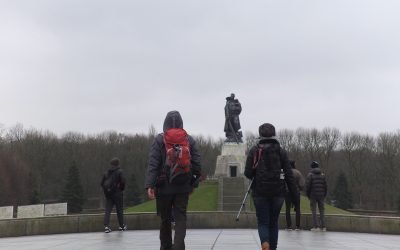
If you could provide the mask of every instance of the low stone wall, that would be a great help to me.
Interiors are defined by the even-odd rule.
[[[22,206],[18,206],[17,211],[17,218],[28,218],[39,217],[43,217],[44,215],[44,204],[38,204],[36,205],[30,205]]]
[[[13,218],[13,213],[14,211],[13,206],[8,206],[4,207],[0,207],[0,219],[9,219]]]
[[[93,232],[99,232],[103,231],[103,214],[86,214],[82,215],[72,215],[34,218],[14,219],[8,219],[0,220],[0,237],[4,237],[66,233]],[[360,216],[356,215],[347,216],[341,215],[326,215],[326,222],[328,231],[359,232],[367,233],[400,234],[400,217],[395,217]],[[192,212],[188,214],[188,229],[194,228],[198,229],[215,228],[252,228],[256,229],[256,218],[254,213],[242,213],[239,221],[235,221],[236,216],[236,212]],[[155,213],[133,213],[124,215],[129,230],[135,230],[158,229],[159,225],[159,219]],[[302,227],[305,229],[310,229],[312,224],[311,214],[306,214],[302,216]],[[114,213],[111,218],[111,225],[114,229],[118,228],[116,215]],[[280,226],[285,227],[285,216],[282,214],[280,218]]]
[[[63,215],[67,215],[67,203],[55,203],[51,204],[45,204],[44,209],[44,216],[52,216]]]

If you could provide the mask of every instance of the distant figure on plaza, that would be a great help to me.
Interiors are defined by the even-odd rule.
[[[150,199],[156,199],[157,214],[161,217],[160,232],[160,236],[161,250],[185,250],[185,245],[187,210],[189,195],[198,184],[201,176],[201,170],[199,150],[195,141],[183,128],[183,121],[178,111],[170,111],[167,115],[164,121],[163,129],[164,133],[161,133],[156,136],[150,149],[148,166],[145,179],[145,187]],[[172,244],[172,230],[171,226],[173,218],[174,216],[175,228],[174,244]]]
[[[226,142],[234,142],[238,143],[243,142],[242,139],[242,132],[238,130],[242,129],[241,128],[239,117],[240,112],[241,114],[242,108],[240,103],[237,98],[236,100],[235,98],[235,94],[232,93],[229,97],[226,97],[225,114],[225,121],[224,130],[226,137],[225,143]]]
[[[317,231],[319,230],[326,231],[324,216],[324,201],[326,197],[327,193],[327,185],[325,175],[321,171],[319,163],[315,161],[310,164],[311,170],[306,179],[306,194],[310,201],[310,206],[312,213],[313,223],[313,227],[310,231]],[[320,216],[319,219],[317,218],[316,209],[317,204],[318,206]]]
[[[105,233],[110,233],[112,230],[109,224],[110,219],[110,215],[113,207],[115,204],[118,219],[119,227],[119,231],[123,231],[127,230],[127,226],[124,224],[123,205],[123,192],[125,188],[125,178],[122,170],[120,167],[120,160],[117,158],[113,158],[110,162],[110,167],[104,174],[101,181],[101,186],[103,189],[106,200],[104,219]]]
[[[290,230],[292,229],[292,223],[290,211],[293,205],[296,216],[296,226],[295,230],[299,230],[300,228],[300,220],[301,216],[300,205],[300,199],[293,201],[292,200],[290,193],[288,193],[285,198],[286,216],[287,229]],[[294,177],[297,189],[299,193],[304,189],[305,184],[305,180],[303,176],[300,171],[296,169],[296,163],[294,160],[290,160],[292,161],[289,161],[292,168],[293,177]]]
[[[276,139],[275,128],[272,124],[264,123],[259,128],[259,132],[260,138],[259,143],[251,148],[247,157],[244,174],[249,179],[254,180],[251,186],[253,199],[255,205],[259,236],[261,244],[262,250],[276,250],[277,248],[279,227],[278,226],[279,216],[285,197],[287,187],[294,203],[298,203],[299,195],[291,169],[286,151],[280,145],[279,141]]]

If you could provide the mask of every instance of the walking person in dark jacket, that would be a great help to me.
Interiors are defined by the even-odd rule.
[[[322,172],[318,162],[314,161],[311,164],[311,170],[307,177],[306,182],[306,194],[310,201],[310,206],[312,213],[313,223],[313,227],[310,231],[317,231],[319,230],[326,231],[324,216],[324,201],[327,194],[327,185],[326,181],[325,176]],[[319,220],[317,219],[316,208],[317,204],[318,206],[320,216]]]
[[[109,233],[112,231],[109,223],[110,219],[110,215],[113,207],[115,204],[118,219],[119,227],[119,231],[125,231],[128,227],[124,224],[123,205],[123,192],[125,188],[125,178],[123,172],[120,167],[120,160],[117,158],[113,158],[110,162],[110,168],[104,173],[101,181],[101,185],[103,189],[105,195],[106,201],[104,219],[105,233]]]
[[[198,148],[194,139],[183,130],[183,121],[178,111],[172,111],[167,114],[164,122],[163,129],[164,133],[157,135],[150,149],[149,160],[145,181],[145,188],[147,189],[148,197],[152,199],[156,198],[157,213],[161,217],[160,232],[160,238],[161,250],[185,250],[186,220],[187,208],[189,195],[193,190],[193,186],[200,178],[201,173],[200,156]],[[170,150],[167,154],[168,143],[166,139],[169,135],[169,131],[179,131],[184,133],[190,152],[190,173],[176,176],[173,173],[173,168],[168,167],[169,157]],[[172,245],[172,234],[171,225],[172,215],[171,210],[174,209],[175,229],[174,242]]]
[[[275,136],[275,128],[272,124],[266,123],[259,126],[259,132],[260,138],[258,144],[250,149],[246,162],[245,171],[245,176],[249,179],[253,179],[252,190],[252,194],[256,210],[258,229],[262,250],[273,250],[277,249],[278,237],[278,223],[280,211],[283,204],[287,186],[294,202],[298,203],[299,195],[293,176],[286,151],[280,147],[279,143]]]
[[[300,219],[301,215],[300,206],[300,200],[299,198],[296,202],[292,201],[292,199],[290,193],[288,193],[285,198],[286,216],[287,230],[291,230],[292,223],[290,211],[292,206],[294,206],[294,210],[296,215],[296,226],[295,230],[299,230],[300,228]],[[298,192],[302,191],[304,188],[305,184],[305,180],[303,176],[300,171],[296,169],[296,162],[292,160],[291,159],[290,163],[295,181]]]

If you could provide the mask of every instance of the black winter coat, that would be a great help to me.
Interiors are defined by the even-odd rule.
[[[307,176],[306,183],[306,193],[309,198],[314,199],[323,199],[326,197],[327,193],[327,185],[325,177],[326,176],[322,173],[320,168],[313,168]]]
[[[125,190],[126,180],[122,170],[120,167],[121,166],[112,166],[104,173],[100,184],[102,188],[104,184],[104,183],[108,176],[116,174],[115,179],[117,183],[117,187],[116,192],[117,194],[121,193]]]
[[[276,161],[276,164],[280,164],[285,176],[285,182],[282,183],[281,182],[282,187],[280,189],[283,191],[278,195],[284,197],[286,193],[285,183],[289,189],[289,193],[293,200],[295,201],[299,199],[299,192],[296,186],[295,179],[294,180],[292,169],[288,159],[287,153],[284,149],[280,148],[280,163]],[[253,179],[256,174],[256,169],[253,169],[253,164],[254,156],[257,152],[259,146],[257,145],[251,148],[248,154],[246,162],[244,175],[249,179]],[[270,143],[279,145],[279,142],[275,139],[264,138],[260,140],[259,144],[265,144]],[[259,195],[255,192],[255,188],[252,188],[252,193],[253,197],[257,197]],[[253,182],[252,187],[255,187],[256,183]]]
[[[161,185],[157,185],[157,179],[161,172],[165,164],[166,158],[166,151],[163,138],[163,133],[157,135],[150,149],[148,167],[146,172],[145,183],[145,188],[156,188],[157,195],[167,195],[181,193],[188,193],[194,190],[188,178],[188,182],[183,185],[177,185],[173,183],[166,181]],[[200,156],[198,148],[196,143],[194,139],[189,135],[188,137],[190,150],[191,160],[191,169],[192,175],[201,176],[201,169]],[[171,128],[183,128],[183,124],[182,119],[178,111],[173,111],[168,113],[165,119],[163,129],[165,131]]]

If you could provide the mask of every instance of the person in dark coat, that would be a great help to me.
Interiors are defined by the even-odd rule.
[[[312,213],[313,222],[313,226],[312,231],[323,230],[321,231],[326,231],[324,216],[324,201],[327,194],[327,185],[325,176],[322,172],[318,162],[314,161],[310,164],[311,170],[306,179],[306,194],[310,201],[310,206]],[[318,221],[315,207],[318,205],[319,213],[320,217]]]
[[[300,220],[301,216],[300,205],[300,199],[297,200],[297,202],[293,202],[290,193],[288,193],[285,198],[286,216],[287,229],[291,231],[292,224],[290,210],[293,205],[296,216],[296,230],[300,230]],[[304,188],[305,184],[305,180],[303,176],[300,171],[296,169],[296,162],[292,160],[291,159],[290,163],[295,181],[298,192],[302,191]]]
[[[251,148],[247,157],[244,174],[249,179],[253,180],[252,187],[252,194],[256,210],[258,229],[262,250],[273,250],[277,249],[279,227],[278,226],[279,215],[283,204],[287,185],[293,201],[297,202],[299,195],[293,176],[286,151],[280,147],[279,141],[276,139],[275,128],[272,124],[264,123],[259,128],[259,133],[260,137],[257,145]],[[265,181],[257,183],[264,179],[260,176],[265,176],[268,180],[267,176],[274,176],[271,181]],[[265,162],[263,167],[256,163],[261,161]]]
[[[123,192],[125,188],[126,181],[122,170],[120,167],[120,160],[117,158],[113,158],[110,162],[110,167],[103,175],[101,182],[105,196],[106,200],[104,219],[105,233],[109,233],[112,231],[109,223],[110,219],[110,215],[113,207],[115,204],[119,226],[119,231],[125,231],[128,227],[124,224],[123,205]]]
[[[169,182],[162,173],[165,166],[166,158],[166,146],[165,148],[163,133],[156,136],[150,149],[148,166],[145,179],[145,187],[150,199],[156,199],[157,213],[161,218],[160,231],[160,238],[161,250],[185,250],[185,244],[184,240],[186,233],[186,218],[189,193],[193,192],[194,184],[200,179],[201,173],[200,154],[195,140],[189,134],[188,137],[190,151],[191,171],[190,177],[183,183],[177,184]],[[164,121],[163,130],[165,132],[172,128],[183,128],[183,121],[178,111],[170,111],[167,115]],[[172,246],[171,213],[174,208],[175,230],[174,243]]]

